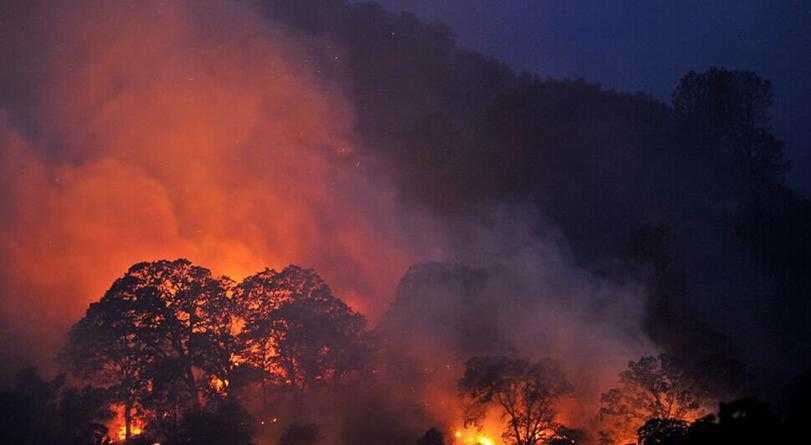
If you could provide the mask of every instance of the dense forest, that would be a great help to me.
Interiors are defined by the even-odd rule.
[[[690,360],[711,356],[744,363],[753,374],[747,381],[768,387],[810,367],[808,345],[808,271],[811,249],[807,228],[811,210],[808,199],[785,186],[784,175],[790,167],[782,142],[774,136],[770,125],[771,83],[754,73],[719,68],[674,79],[672,103],[663,103],[645,95],[612,91],[578,80],[544,79],[530,73],[516,73],[502,64],[456,46],[451,31],[440,24],[426,24],[405,13],[397,15],[371,4],[324,0],[299,2],[265,1],[268,18],[308,37],[314,61],[351,96],[358,116],[356,127],[371,161],[385,176],[392,177],[403,200],[445,218],[454,231],[463,231],[458,221],[472,215],[487,221],[493,206],[502,203],[529,203],[561,229],[578,263],[618,280],[633,276],[649,285],[647,332],[662,348]]]

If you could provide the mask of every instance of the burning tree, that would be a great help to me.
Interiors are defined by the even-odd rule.
[[[278,363],[278,353],[274,340],[276,341],[270,320],[283,305],[294,299],[303,299],[310,298],[318,293],[329,292],[328,287],[315,272],[295,266],[289,266],[280,272],[268,268],[261,272],[246,278],[234,288],[234,299],[238,305],[240,314],[245,323],[240,335],[241,348],[240,359],[251,368],[260,372],[263,385],[268,380],[276,384],[283,372]]]
[[[483,419],[489,408],[496,407],[507,422],[502,437],[517,445],[534,445],[552,436],[561,427],[555,420],[557,415],[555,404],[559,398],[571,392],[573,388],[557,365],[549,360],[540,360],[536,362],[503,357],[475,357],[467,360],[465,373],[458,383],[458,390],[465,399],[466,403],[465,409],[466,423],[476,423]]]
[[[118,281],[99,302],[91,304],[85,316],[72,327],[66,347],[61,356],[68,368],[76,375],[98,386],[106,388],[112,402],[122,404],[125,423],[125,438],[129,439],[131,435],[133,415],[142,410],[148,391],[152,366],[156,356],[152,348],[154,344],[146,340],[140,322],[130,315],[139,312],[138,306],[142,303],[134,295],[115,291],[117,285],[123,285],[123,281],[129,281],[126,277]]]
[[[110,389],[115,400],[124,406],[126,437],[130,436],[133,410],[147,406],[168,416],[172,413],[175,417],[191,403],[191,408],[198,412],[206,395],[212,395],[218,390],[211,385],[212,381],[227,382],[234,345],[231,334],[233,306],[228,294],[230,280],[213,278],[208,269],[192,265],[188,260],[180,260],[136,264],[106,292],[100,301],[91,305],[86,314],[72,329],[63,357],[73,371],[93,383]]]
[[[698,380],[681,368],[672,357],[661,353],[658,357],[644,356],[637,361],[629,362],[628,368],[619,374],[621,386],[610,390],[602,395],[601,417],[615,419],[618,429],[635,430],[650,419],[673,420],[691,420],[697,418],[709,404],[709,396],[706,390],[698,384]]]
[[[240,337],[243,349],[241,354],[247,363],[263,373],[263,381],[268,378],[272,381],[300,388],[308,387],[316,383],[341,378],[364,363],[366,358],[365,319],[340,300],[314,271],[290,266],[279,273],[269,270],[247,278],[236,287],[235,295],[243,308],[245,325]]]
[[[152,426],[169,432],[179,431],[183,418],[202,419],[218,406],[228,406],[231,382],[239,368],[253,368],[276,383],[296,389],[308,388],[319,382],[338,380],[366,363],[368,348],[364,318],[338,298],[315,272],[291,265],[279,273],[269,269],[247,278],[237,286],[228,277],[214,278],[209,270],[182,260],[146,262],[133,265],[73,327],[62,355],[63,361],[75,375],[108,390],[112,402],[123,406],[126,439],[132,435],[133,416],[148,413],[153,419]],[[234,430],[241,433],[241,425]]]

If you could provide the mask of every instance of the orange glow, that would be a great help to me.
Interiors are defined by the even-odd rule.
[[[496,436],[494,435],[487,434],[477,430],[469,429],[457,429],[454,433],[454,439],[453,444],[464,445],[501,445],[502,441],[492,438]]]
[[[227,379],[220,379],[216,377],[211,377],[209,384],[215,391],[222,394],[226,393],[228,388],[229,382]]]
[[[484,445],[493,445],[495,444],[494,440],[493,440],[488,437],[483,435],[479,435],[477,438],[479,444]]]
[[[126,437],[126,428],[124,416],[124,407],[120,405],[114,405],[112,408],[115,415],[113,419],[107,424],[109,438],[114,441],[124,441]],[[132,420],[131,429],[131,436],[136,436],[142,434],[145,423],[141,418],[134,416]]]
[[[279,269],[290,263],[313,268],[355,309],[374,320],[387,307],[395,285],[411,263],[441,256],[441,245],[429,221],[411,230],[387,184],[373,180],[357,147],[353,110],[340,91],[325,83],[309,63],[307,44],[272,28],[240,2],[220,0],[143,0],[135,9],[124,3],[99,0],[41,0],[43,13],[30,28],[49,30],[35,39],[14,35],[2,42],[22,57],[36,53],[37,87],[32,100],[38,127],[35,135],[15,125],[19,119],[0,110],[0,247],[1,319],[4,331],[19,334],[19,351],[39,351],[39,356],[19,360],[44,366],[64,339],[64,331],[135,262],[183,257],[237,280],[268,267]],[[456,358],[441,357],[446,347],[438,344],[429,353],[435,373],[419,396],[432,416],[447,425],[457,425],[462,416],[454,386],[462,371]],[[458,445],[499,445],[503,422],[495,416],[487,418],[481,431],[457,429],[454,436]],[[562,407],[562,422],[575,424],[596,411],[600,389],[609,386],[592,381],[591,400],[580,397]],[[581,342],[567,329],[547,347],[576,343],[579,358]],[[110,427],[111,434],[124,435],[121,412]],[[214,378],[209,382],[216,391],[227,391],[229,382]],[[627,362],[625,355],[599,353],[600,361],[611,355],[620,366]],[[592,375],[595,360],[572,367]],[[536,336],[525,336],[533,343],[516,349],[534,352]],[[608,384],[613,383],[618,367],[600,365],[610,370]],[[33,40],[45,48],[36,52],[27,50]],[[137,435],[144,426],[139,419],[132,432]]]
[[[118,434],[118,440],[122,441],[126,439],[126,430],[125,426],[121,426],[119,429]],[[141,427],[135,426],[134,425],[131,429],[131,436],[136,436],[142,434],[142,430]]]
[[[130,265],[140,261],[184,257],[238,280],[267,266],[279,268],[291,263],[314,268],[352,305],[374,318],[383,308],[397,280],[417,256],[415,244],[402,233],[392,195],[383,184],[371,184],[354,149],[353,111],[341,94],[322,83],[302,55],[307,51],[297,42],[268,27],[244,5],[214,0],[192,2],[151,0],[133,9],[118,1],[49,2],[38,26],[52,30],[42,42],[49,57],[40,62],[43,79],[36,98],[43,138],[28,138],[0,109],[0,192],[9,204],[0,220],[0,276],[7,298],[0,300],[0,317],[15,324],[8,329],[20,333],[38,349],[50,358],[64,332]],[[4,43],[24,48],[29,38]],[[55,326],[46,332],[35,326]]]

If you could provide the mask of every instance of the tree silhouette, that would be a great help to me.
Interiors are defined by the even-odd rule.
[[[278,310],[271,319],[273,335],[278,349],[278,362],[288,380],[297,386],[306,387],[320,381],[337,380],[354,370],[362,368],[367,360],[364,333],[365,320],[359,314],[355,313],[344,303],[330,294],[324,294],[316,298],[291,301]]]
[[[702,413],[708,403],[708,394],[698,383],[695,378],[679,367],[671,357],[662,353],[658,357],[644,356],[637,361],[629,361],[628,368],[620,373],[619,378],[621,386],[610,390],[602,395],[601,417],[614,419],[627,428],[638,428],[649,419],[674,420],[683,420],[696,417]]]
[[[534,445],[543,440],[551,438],[560,426],[556,421],[556,411],[555,404],[559,398],[571,392],[573,388],[556,364],[548,360],[532,362],[521,359],[502,357],[474,357],[465,362],[465,373],[458,383],[459,392],[466,402],[465,411],[466,423],[475,423],[481,420],[489,407],[494,406],[498,408],[506,422],[503,437],[518,445]]]
[[[260,372],[263,388],[268,380],[273,383],[280,383],[285,371],[279,366],[276,340],[270,319],[285,304],[294,299],[310,298],[319,293],[329,292],[328,287],[314,271],[288,265],[281,273],[270,268],[246,278],[234,287],[234,298],[245,324],[240,335],[241,345],[240,357],[250,367]]]
[[[64,388],[60,396],[58,415],[60,421],[63,440],[73,445],[85,445],[89,444],[100,445],[106,444],[108,440],[108,429],[104,423],[113,418],[113,413],[109,408],[109,398],[107,392],[90,386],[79,389],[71,387]]]
[[[148,394],[149,383],[151,379],[151,370],[157,355],[153,348],[155,344],[146,339],[142,332],[139,336],[137,323],[126,315],[138,311],[139,302],[133,298],[123,298],[110,295],[110,298],[104,298],[99,302],[91,304],[84,317],[71,328],[66,348],[61,355],[62,360],[73,373],[83,379],[107,390],[111,401],[123,405],[123,412],[125,420],[125,438],[129,439],[131,435],[133,415],[142,411],[144,401]]]
[[[75,388],[67,385],[64,376],[58,376],[50,381],[43,379],[34,368],[26,368],[18,374],[14,388],[0,393],[0,443],[28,445],[108,445],[107,428],[104,423],[111,419],[114,414],[108,408],[109,401],[106,392],[93,387]]]
[[[687,436],[688,426],[688,422],[677,419],[667,419],[653,418],[645,422],[637,431],[638,445],[680,445],[684,444]]]
[[[754,73],[746,71],[732,71],[720,68],[713,68],[703,73],[688,72],[679,82],[673,94],[673,107],[681,133],[689,137],[688,142],[695,148],[706,151],[710,157],[706,159],[727,164],[725,169],[721,167],[718,171],[733,171],[738,176],[731,178],[737,182],[738,192],[749,193],[756,191],[765,185],[780,183],[788,165],[783,158],[783,143],[775,138],[771,132],[769,109],[772,104],[773,96],[771,83]]]
[[[718,416],[710,415],[696,421],[689,427],[687,444],[692,445],[729,444],[753,444],[790,443],[791,436],[786,434],[780,420],[770,409],[767,403],[753,398],[746,398],[727,403],[721,403],[719,409]]]
[[[426,431],[426,433],[421,438],[417,440],[416,445],[445,445],[444,436],[442,432],[438,429],[433,427]]]
[[[245,317],[245,326],[241,335],[243,346],[242,355],[250,365],[262,370],[276,382],[300,388],[309,387],[316,383],[339,379],[355,369],[362,367],[366,360],[365,319],[332,294],[331,290],[315,272],[295,266],[290,266],[279,273],[268,270],[248,278],[237,286],[235,295],[244,309]]]
[[[808,424],[811,423],[811,369],[807,369],[791,380],[784,390],[787,408],[786,424],[788,430],[796,434],[800,434],[804,432]]]
[[[100,301],[91,305],[84,318],[73,327],[63,357],[78,375],[110,390],[115,400],[124,405],[126,436],[130,435],[133,410],[147,405],[163,418],[171,414],[176,418],[191,403],[191,408],[199,411],[206,396],[213,396],[227,384],[235,344],[231,335],[234,307],[228,295],[230,280],[213,278],[209,270],[193,265],[186,259],[136,264],[106,292]]]
[[[170,431],[166,443],[170,445],[192,444],[209,445],[251,445],[253,437],[252,419],[249,413],[233,399],[209,403],[201,410],[190,413],[184,417],[177,427]]]

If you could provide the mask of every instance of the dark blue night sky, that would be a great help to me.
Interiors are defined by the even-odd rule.
[[[794,165],[789,180],[807,194],[811,194],[811,93],[811,0],[776,0],[766,1],[744,0],[647,0],[627,1],[581,0],[573,1],[527,0],[379,0],[380,4],[393,11],[406,10],[428,20],[445,22],[454,30],[461,45],[501,59],[516,68],[554,77],[581,78],[624,91],[641,91],[668,100],[675,83],[682,74],[690,70],[703,70],[714,65],[735,69],[752,70],[773,81],[776,95],[774,111],[776,132],[788,143],[787,153]]]

